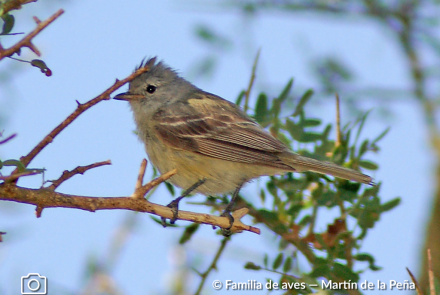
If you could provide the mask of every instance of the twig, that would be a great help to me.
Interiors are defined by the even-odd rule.
[[[417,280],[410,270],[407,267],[406,269],[410,276],[416,288],[417,295],[423,295],[423,293],[420,287],[418,282],[417,281]]]
[[[341,144],[342,140],[341,134],[340,115],[340,102],[339,95],[340,94],[336,93],[336,126],[337,124],[336,131],[336,138],[335,147],[337,147]]]
[[[5,143],[14,138],[14,136],[15,138],[17,134],[13,134],[11,135],[5,139],[1,141],[0,140],[0,145]]]
[[[147,160],[145,159],[143,159],[141,163],[140,170],[138,176],[138,178],[135,187],[135,192],[143,186],[143,181],[147,165]]]
[[[52,181],[52,185],[49,186],[48,189],[54,190],[65,181],[78,174],[83,174],[88,170],[98,167],[106,165],[111,165],[111,160],[106,160],[108,161],[104,161],[95,163],[85,166],[79,166],[72,170],[71,171],[65,170],[59,179]]]
[[[318,210],[318,206],[314,201],[310,224],[308,229],[307,236],[310,235],[312,235],[314,231],[314,228],[316,220]]]
[[[153,188],[163,182],[167,180],[173,176],[177,173],[177,169],[174,169],[170,171],[166,173],[165,173],[154,179],[145,185],[141,186],[140,188],[136,188],[135,191],[132,196],[134,198],[144,198],[145,194],[146,194]],[[139,179],[140,175],[138,178]]]
[[[217,269],[217,262],[219,259],[225,248],[227,243],[230,239],[230,237],[224,237],[216,254],[212,262],[208,268],[205,272],[200,274],[200,277],[201,275],[202,279],[195,294],[196,295],[202,294],[201,293],[202,289],[205,282],[209,274],[213,269]]]
[[[29,176],[39,174],[42,172],[40,171],[34,171],[30,170],[32,171],[27,171],[19,173],[14,173],[8,176],[0,176],[0,180],[2,180],[6,182],[10,182],[16,180],[21,177],[25,176]]]
[[[431,250],[429,249],[427,249],[428,267],[428,272],[430,291],[430,295],[435,295],[435,284],[434,279],[435,281],[434,274],[432,264]]]
[[[116,82],[101,94],[89,101],[83,104],[78,103],[75,111],[71,114],[62,122],[55,128],[39,143],[33,148],[29,154],[25,156],[20,159],[22,163],[26,166],[50,143],[54,140],[54,138],[70,124],[80,115],[87,110],[101,101],[110,99],[110,94],[128,82],[150,69],[146,66],[138,69],[125,79],[121,80],[116,80]]]
[[[245,100],[244,109],[245,113],[247,111],[249,106],[248,107],[250,97],[250,93],[255,79],[256,74],[255,76],[256,69],[258,62],[261,49],[259,49],[256,56],[252,69],[251,77],[249,83],[248,87],[245,93]]]
[[[46,188],[38,189],[33,189],[23,188],[10,183],[0,184],[0,200],[11,201],[34,205],[40,210],[47,208],[54,208],[58,207],[79,209],[92,212],[100,210],[128,210],[140,212],[145,212],[169,219],[173,218],[173,211],[168,207],[152,203],[143,198],[121,197],[95,197],[71,195],[59,193]],[[228,218],[211,215],[209,214],[197,213],[180,210],[179,209],[177,219],[226,228],[230,226],[230,222]],[[247,214],[249,210],[246,208],[242,208],[231,213],[235,220],[231,229],[233,233],[244,231],[248,231],[259,234],[259,229],[245,224],[241,222],[241,218]]]
[[[3,58],[12,56],[15,53],[22,47],[27,47],[31,50],[37,55],[40,56],[41,54],[37,48],[32,44],[31,40],[45,28],[50,24],[62,14],[64,13],[64,10],[60,9],[53,15],[44,21],[36,21],[37,27],[17,43],[9,48],[0,50],[0,60],[4,59]],[[35,16],[34,19],[35,21]]]
[[[32,64],[30,63],[32,62],[25,60],[13,57],[9,57],[9,58],[20,62]]]

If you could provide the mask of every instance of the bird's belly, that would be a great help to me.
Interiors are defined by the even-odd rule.
[[[168,181],[174,185],[184,189],[187,189],[200,180],[205,178],[206,182],[194,191],[207,195],[215,195],[232,192],[243,183],[259,176],[264,175],[272,175],[278,173],[263,173],[255,165],[243,163],[227,161],[191,152],[174,149],[170,147],[156,144],[154,141],[148,143],[146,149],[151,162],[162,174],[177,168],[177,173],[171,178]],[[267,171],[267,167],[262,169]]]

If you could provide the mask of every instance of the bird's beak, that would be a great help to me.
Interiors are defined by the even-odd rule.
[[[128,92],[124,92],[126,93],[121,93],[116,95],[114,98],[114,99],[119,100],[131,101],[132,100],[144,98],[144,96],[139,94],[131,94]]]

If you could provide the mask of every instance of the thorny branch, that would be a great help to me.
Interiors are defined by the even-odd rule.
[[[80,115],[93,106],[102,101],[110,99],[110,94],[128,82],[132,81],[135,78],[145,72],[148,71],[149,67],[145,66],[138,69],[125,79],[121,80],[116,80],[116,82],[101,94],[89,101],[83,104],[78,102],[77,107],[74,112],[70,115],[47,135],[42,141],[35,146],[29,154],[25,156],[20,159],[22,163],[26,166],[50,143],[54,140],[54,138],[70,124]]]
[[[0,60],[4,59],[3,58],[12,56],[13,54],[17,52],[23,47],[27,47],[31,50],[37,55],[40,56],[41,54],[39,50],[32,44],[32,39],[62,14],[64,13],[64,10],[60,9],[53,15],[44,21],[40,21],[38,18],[34,17],[35,22],[37,23],[37,27],[17,43],[9,48],[4,49],[0,47]]]
[[[52,181],[52,185],[49,186],[48,189],[54,190],[65,181],[78,174],[83,174],[88,170],[98,167],[106,165],[111,165],[111,160],[106,160],[108,161],[104,161],[95,163],[85,166],[79,166],[72,170],[71,171],[65,170],[59,179]]]

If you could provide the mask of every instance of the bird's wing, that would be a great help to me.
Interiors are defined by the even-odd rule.
[[[276,154],[288,151],[287,146],[266,132],[256,123],[247,116],[235,105],[219,97],[209,93],[204,92],[191,95],[189,99],[184,99],[167,105],[157,111],[154,116],[156,134],[167,144],[175,148],[189,151],[224,160],[245,163],[251,163],[292,170],[292,168],[282,163]]]

